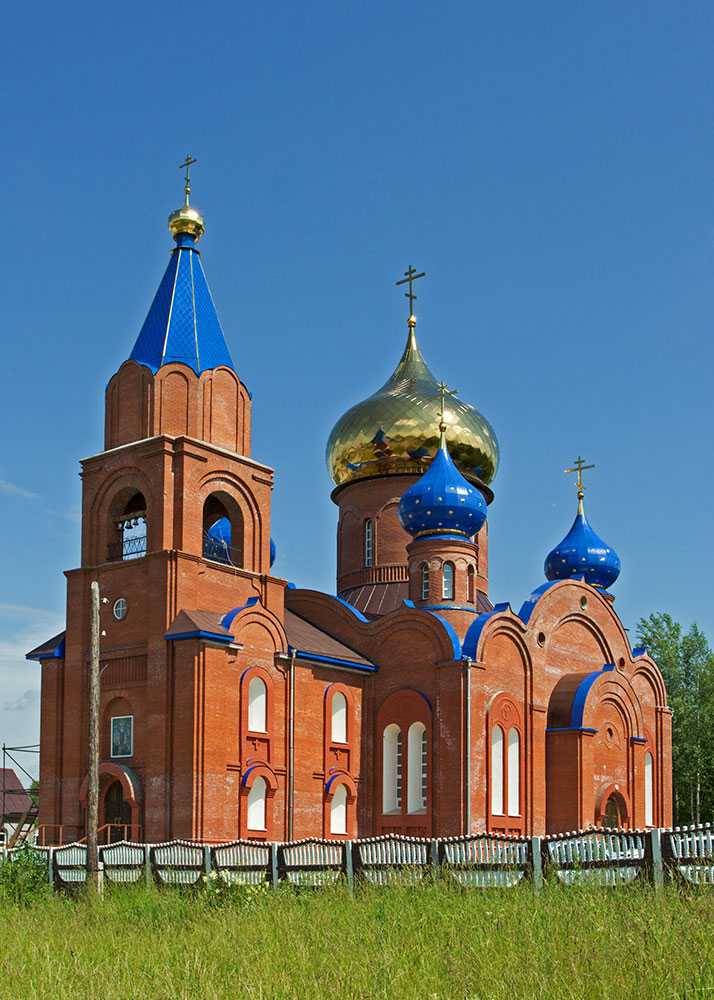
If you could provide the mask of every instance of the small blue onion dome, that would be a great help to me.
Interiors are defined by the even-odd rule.
[[[606,589],[615,582],[621,572],[621,562],[617,553],[600,538],[590,525],[584,513],[582,497],[579,494],[578,512],[570,530],[563,540],[547,556],[544,565],[546,578],[551,581],[580,577],[595,587]]]
[[[446,442],[445,429],[442,424],[439,447],[427,471],[402,496],[399,506],[399,518],[405,530],[416,537],[451,534],[469,538],[476,534],[485,522],[487,515],[486,502],[481,492],[465,479],[452,460]]]
[[[275,542],[271,536],[270,541],[270,567],[272,568],[276,558],[277,550]]]

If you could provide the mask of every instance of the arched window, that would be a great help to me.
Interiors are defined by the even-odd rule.
[[[507,806],[508,816],[520,816],[520,736],[517,729],[511,728],[508,733],[508,797]]]
[[[430,593],[430,576],[428,563],[424,562],[420,567],[421,589],[420,587],[421,600],[428,600]]]
[[[408,749],[407,760],[408,770],[407,793],[407,806],[409,814],[422,812],[426,809],[427,799],[427,739],[426,728],[422,722],[414,722],[408,730]]]
[[[503,729],[499,726],[495,726],[492,731],[491,742],[491,812],[495,815],[502,815],[504,810],[503,778],[504,774],[504,736]]]
[[[652,753],[648,751],[645,755],[644,768],[645,792],[644,798],[645,804],[645,825],[652,826],[654,822],[654,762]]]
[[[343,835],[347,833],[347,787],[343,784],[339,784],[335,789],[330,804],[330,832],[333,834]]]
[[[258,776],[254,780],[248,794],[247,819],[247,829],[254,831],[265,831],[266,827],[266,807],[267,785],[265,780],[262,776]]]
[[[442,596],[444,600],[454,600],[455,585],[454,578],[454,564],[450,562],[446,562],[443,567],[443,577]]]
[[[374,559],[374,525],[372,519],[366,519],[364,523],[364,567],[372,567]]]
[[[267,688],[265,682],[259,677],[255,676],[250,680],[248,688],[248,729],[253,732],[267,732]]]
[[[226,494],[211,494],[205,501],[203,513],[203,557],[211,560],[241,568],[243,564],[243,519],[240,509],[233,499]]]
[[[473,565],[469,565],[467,572],[467,601],[472,604],[475,603],[475,570]]]
[[[338,691],[332,696],[331,711],[331,740],[335,743],[347,743],[347,701],[344,695]]]
[[[146,502],[142,493],[136,491],[123,506],[115,524],[117,533],[116,540],[109,545],[109,561],[130,560],[140,558],[146,555],[147,547],[147,529]]]
[[[402,804],[402,736],[400,728],[395,724],[389,724],[383,732],[383,813],[390,813],[400,812]]]

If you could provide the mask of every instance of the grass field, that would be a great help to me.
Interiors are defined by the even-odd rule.
[[[482,1000],[519,1000],[523,998],[714,998],[714,892],[681,894],[672,888],[657,894],[646,888],[586,890],[549,888],[536,898],[529,890],[462,892],[442,884],[415,888],[362,889],[353,898],[342,888],[294,894],[290,890],[230,896],[186,895],[176,891],[112,890],[100,898],[69,900],[55,896],[24,906],[1,904],[3,926],[0,962],[1,997],[64,1000],[163,998],[475,998]]]

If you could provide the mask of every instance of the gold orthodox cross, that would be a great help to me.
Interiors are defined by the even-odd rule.
[[[184,191],[186,200],[185,205],[189,206],[189,198],[191,189],[190,184],[190,167],[194,164],[198,162],[196,158],[192,157],[191,154],[187,154],[183,163],[179,165],[179,169],[185,169],[185,182]]]
[[[456,396],[458,391],[454,389],[449,388],[447,384],[443,381],[438,384],[440,404],[439,416],[440,420],[439,427],[440,431],[446,431],[445,416],[445,400],[447,396]]]
[[[574,466],[564,470],[566,474],[577,473],[577,479],[576,483],[579,499],[582,499],[584,495],[584,485],[582,477],[583,471],[593,469],[597,466],[593,464],[585,464],[585,460],[578,456],[574,463]]]
[[[413,282],[426,276],[426,272],[417,273],[413,265],[409,265],[408,270],[404,272],[405,277],[395,283],[397,287],[408,283],[408,290],[405,294],[409,301],[409,326],[415,326],[414,308],[413,304],[417,297],[413,290]]]

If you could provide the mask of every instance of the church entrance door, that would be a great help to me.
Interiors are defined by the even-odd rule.
[[[123,788],[120,781],[114,781],[107,788],[104,799],[104,822],[107,826],[108,842],[114,842],[124,839],[129,839],[132,820],[132,812],[130,803],[125,800]]]

